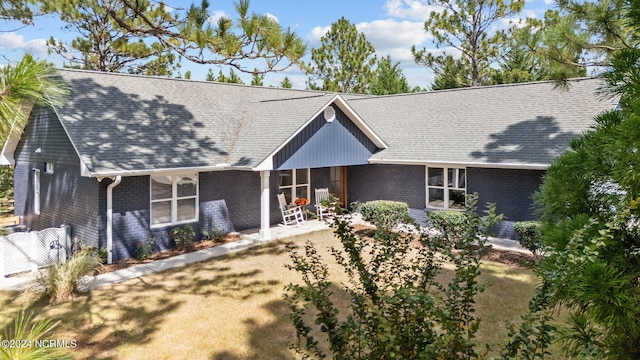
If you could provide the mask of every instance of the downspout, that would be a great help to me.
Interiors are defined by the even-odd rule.
[[[107,190],[107,227],[106,231],[107,235],[107,263],[110,264],[112,263],[113,232],[113,188],[114,188],[121,183],[121,175],[119,175],[114,178],[112,178],[113,182],[108,185]]]

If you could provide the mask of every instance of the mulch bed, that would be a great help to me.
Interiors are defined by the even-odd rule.
[[[105,264],[99,269],[99,273],[106,273],[142,264],[149,263],[159,260],[191,252],[219,246],[229,242],[239,241],[241,236],[226,234],[221,242],[215,242],[211,240],[203,240],[194,243],[191,249],[182,249],[184,250],[172,249],[155,253],[145,260],[139,260],[134,258],[122,260],[111,264]],[[527,254],[511,251],[499,250],[487,247],[483,259],[519,268],[530,268],[533,263],[533,255]],[[357,224],[353,227],[357,234],[365,234],[372,231],[374,228],[370,226]],[[412,243],[413,246],[422,246],[417,235]]]
[[[183,254],[205,249],[211,248],[222,245],[226,243],[240,240],[240,235],[225,234],[222,241],[216,242],[212,240],[203,240],[194,242],[192,247],[181,250],[175,249],[176,248],[154,253],[146,260],[140,260],[133,258],[118,261],[111,264],[103,264],[98,272],[103,273],[111,272],[122,269],[142,264],[149,263],[159,260],[164,259]]]

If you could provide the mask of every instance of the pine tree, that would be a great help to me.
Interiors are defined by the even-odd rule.
[[[310,88],[315,88],[327,91],[354,93],[366,93],[369,85],[373,78],[374,72],[373,68],[376,61],[374,54],[375,50],[371,44],[367,41],[365,35],[359,32],[354,24],[343,17],[331,25],[329,32],[322,37],[320,48],[312,49],[311,54],[313,65],[307,70],[311,77],[309,81]],[[317,80],[322,84],[318,86],[313,83]]]
[[[251,85],[256,86],[263,86],[263,82],[265,75],[258,72],[258,69],[254,69],[254,71],[252,77]]]
[[[539,272],[544,281],[540,290],[549,300],[549,306],[560,305],[566,309],[565,325],[560,332],[561,342],[568,358],[621,359],[640,359],[640,261],[638,257],[640,250],[640,228],[637,220],[640,216],[640,159],[637,150],[640,138],[640,51],[637,47],[623,48],[610,54],[611,71],[605,74],[611,96],[621,96],[621,109],[598,115],[594,129],[571,143],[571,151],[559,157],[549,169],[537,198],[544,224],[543,228],[544,242],[550,251]],[[625,18],[636,37],[640,34],[640,2],[629,2]]]
[[[0,110],[0,138],[3,142],[10,134],[10,130],[16,131],[23,128],[28,120],[28,115],[24,111],[24,106],[30,104],[40,104],[51,107],[57,107],[62,105],[68,90],[66,85],[56,75],[54,65],[43,61],[37,61],[31,55],[27,54],[16,64],[11,64],[0,68]]]
[[[202,0],[199,6],[194,4],[187,9],[173,8],[171,12],[163,10],[159,16],[150,10],[164,7],[151,0],[101,0],[105,9],[120,27],[135,36],[142,38],[155,38],[165,49],[169,49],[186,59],[199,64],[230,66],[241,72],[253,73],[253,67],[249,68],[246,64],[255,64],[252,60],[261,59],[265,61],[261,72],[281,71],[293,65],[298,65],[307,50],[304,42],[289,28],[284,29],[270,16],[249,12],[250,0],[239,0],[234,4],[238,17],[235,21],[227,17],[220,18],[216,24],[210,24],[209,4],[208,0]],[[121,6],[125,11],[120,11]]]
[[[476,1],[456,0],[427,0],[428,4],[442,8],[442,12],[433,11],[425,24],[425,30],[434,36],[433,43],[437,48],[445,48],[450,47],[461,53],[461,59],[458,68],[468,70],[464,75],[464,86],[478,86],[484,83],[489,74],[491,65],[499,61],[503,55],[502,45],[509,31],[503,30],[492,33],[493,27],[501,21],[519,14],[524,5],[525,0],[480,0]],[[451,65],[451,54],[444,53],[436,55],[426,49],[418,49],[414,46],[412,50],[416,63],[424,65],[433,70],[437,76],[444,72],[446,66]]]
[[[105,2],[101,0],[43,0],[42,11],[57,13],[62,21],[66,22],[65,29],[72,29],[80,35],[68,43],[50,37],[48,44],[52,50],[66,59],[72,67],[78,67],[84,69],[111,72],[123,72],[136,74],[170,76],[178,67],[176,54],[171,52],[158,41],[150,42],[148,37],[141,37],[122,29],[111,16],[104,6]],[[150,6],[144,10],[149,18],[161,18],[167,15],[163,6]],[[128,9],[116,1],[112,3],[113,11],[120,16],[126,16]]]
[[[293,85],[289,78],[286,75],[285,77],[280,83],[280,87],[283,88],[292,88]]]
[[[245,84],[242,80],[238,75],[233,69],[234,68],[230,68],[228,76],[223,74],[222,70],[219,71],[218,76],[214,81],[220,82],[222,83],[241,84]]]
[[[393,64],[390,56],[389,55],[379,60],[375,73],[375,77],[369,86],[369,93],[376,95],[382,95],[406,93],[411,92],[408,82],[402,71],[399,67],[399,63]]]

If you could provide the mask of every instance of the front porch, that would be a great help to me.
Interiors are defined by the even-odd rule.
[[[255,243],[260,243],[272,240],[282,239],[294,236],[301,235],[324,230],[329,229],[329,225],[325,221],[312,219],[314,220],[307,220],[299,225],[291,226],[282,226],[278,225],[269,227],[270,239],[263,239],[261,236],[261,229],[251,229],[240,231],[241,238],[252,241]]]

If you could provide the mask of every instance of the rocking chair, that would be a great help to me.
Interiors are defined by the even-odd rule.
[[[284,193],[277,194],[280,209],[282,214],[284,227],[290,225],[294,223],[297,225],[304,221],[302,209],[300,206],[291,206],[286,203],[286,199]]]
[[[317,214],[320,219],[324,217],[331,216],[335,216],[335,204],[327,203],[331,200],[328,188],[319,188],[321,189],[315,188],[315,201],[316,199],[315,205]]]

